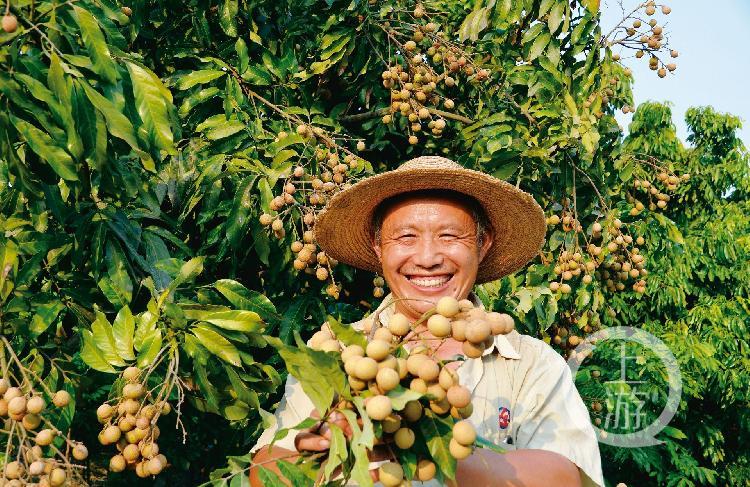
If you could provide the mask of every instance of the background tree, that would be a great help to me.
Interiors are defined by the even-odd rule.
[[[83,440],[91,451],[84,477],[99,482],[115,449],[98,445],[95,409],[108,398],[114,404],[124,395],[123,380],[112,375],[135,363],[150,375],[146,383],[171,385],[153,400],[168,401],[181,412],[161,419],[160,445],[171,466],[157,477],[161,482],[193,485],[226,464],[226,455],[244,455],[273,410],[284,374],[277,353],[266,345],[265,334],[289,344],[294,330],[307,337],[330,314],[347,321],[358,318],[383,295],[382,280],[335,263],[316,247],[310,233],[316,215],[330,195],[372,172],[387,170],[420,153],[450,156],[516,184],[535,195],[548,216],[549,234],[543,253],[523,271],[477,290],[487,306],[516,315],[518,329],[546,339],[567,356],[583,336],[606,325],[642,326],[667,342],[677,354],[686,384],[680,414],[661,437],[663,445],[638,450],[603,449],[608,481],[653,481],[672,485],[742,484],[750,479],[744,439],[747,437],[747,153],[735,134],[740,122],[707,109],[687,113],[693,148],[677,141],[668,108],[651,104],[640,106],[626,139],[613,116],[616,109],[632,110],[630,70],[619,59],[631,48],[658,76],[668,75],[675,53],[658,25],[670,8],[645,1],[613,28],[603,29],[598,20],[598,1],[527,0],[498,2],[139,0],[128,4],[107,1],[10,2],[0,35],[0,330],[7,339],[2,371],[19,376],[22,367],[60,386],[65,382],[76,400],[73,437]],[[595,419],[606,417],[606,357],[585,365],[578,383]],[[665,393],[657,363],[643,372],[655,391]],[[232,459],[215,477],[247,469],[247,456]],[[108,482],[133,481],[131,474],[109,474]],[[19,437],[0,432],[8,446],[18,445]],[[30,378],[24,390],[41,388]]]

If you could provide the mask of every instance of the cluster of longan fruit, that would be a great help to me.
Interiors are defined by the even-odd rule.
[[[144,478],[161,473],[168,464],[167,458],[159,452],[159,446],[156,442],[161,432],[156,424],[160,416],[167,414],[172,410],[167,400],[154,401],[145,384],[139,381],[143,372],[138,367],[127,367],[122,374],[122,378],[125,382],[120,394],[112,401],[105,402],[99,406],[96,415],[103,428],[97,437],[102,445],[115,445],[119,453],[111,457],[109,464],[110,472],[121,472],[127,469],[133,469],[138,477]]]
[[[455,109],[455,103],[452,99],[439,94],[437,89],[448,90],[456,86],[462,76],[473,84],[489,79],[490,71],[483,68],[477,68],[466,53],[459,47],[448,42],[445,35],[438,34],[439,25],[429,20],[424,5],[419,4],[413,9],[411,22],[397,22],[401,26],[409,26],[406,32],[401,32],[387,23],[383,26],[391,40],[396,43],[402,62],[391,62],[389,66],[381,75],[383,86],[390,90],[390,111],[382,116],[382,123],[391,124],[398,114],[409,122],[405,125],[409,134],[408,141],[413,145],[419,142],[418,134],[427,128],[434,136],[439,137],[446,127],[446,121],[435,109],[440,109],[449,111]]]
[[[385,287],[385,282],[384,278],[380,276],[376,276],[373,280],[373,297],[378,299],[383,297],[385,293],[384,285]]]
[[[671,197],[660,189],[652,182],[646,179],[640,179],[636,178],[633,182],[633,187],[646,193],[649,199],[649,209],[653,211],[666,208]],[[675,174],[670,174],[665,171],[660,171],[657,175],[657,179],[664,189],[664,191],[672,191],[676,190],[680,183],[688,180],[690,175],[686,173],[679,176]],[[631,216],[638,215],[644,208],[644,204],[632,196],[628,195],[628,201],[634,205],[630,212]]]
[[[637,280],[632,284],[632,289],[641,294],[645,292],[646,288],[645,278],[649,272],[645,269],[646,261],[639,248],[633,244],[640,246],[645,244],[645,240],[641,235],[635,239],[622,231],[623,223],[618,219],[614,219],[608,230],[610,238],[606,245],[608,252],[601,265],[602,269],[598,270],[596,274],[598,278],[603,280],[608,290],[613,292],[624,290],[629,279]],[[603,238],[601,225],[597,222],[592,227],[592,238],[598,240]],[[588,245],[590,252],[601,252],[601,248],[592,243]]]
[[[8,443],[3,445],[4,451],[7,447],[10,454],[5,460],[0,471],[0,485],[7,487],[18,487],[28,485],[35,485],[41,487],[57,487],[65,485],[71,478],[70,463],[67,453],[54,447],[53,443],[58,436],[65,441],[70,453],[74,459],[81,461],[88,457],[88,451],[83,443],[71,441],[46,418],[45,414],[50,412],[45,395],[30,388],[25,393],[22,387],[13,384],[12,377],[0,377],[0,418],[7,418],[4,434],[12,435],[17,430],[17,446],[14,450],[13,436],[7,436]],[[59,390],[52,395],[51,400],[53,405],[58,408],[64,408],[71,402],[71,396],[66,390]]]
[[[581,252],[577,251],[562,250],[559,254],[557,263],[552,270],[559,277],[560,281],[552,281],[549,286],[553,292],[559,291],[563,294],[568,294],[572,292],[571,286],[565,281],[570,281],[582,275],[581,282],[585,284],[591,283],[593,279],[592,274],[595,270],[597,266],[595,260],[584,260],[584,256]]]
[[[455,421],[449,446],[450,454],[457,459],[463,459],[471,454],[476,435],[473,425],[465,419],[470,417],[473,411],[470,390],[459,383],[459,377],[449,362],[434,358],[434,348],[419,344],[407,352],[403,344],[413,341],[420,341],[426,336],[432,339],[453,339],[463,343],[462,350],[469,358],[479,358],[494,342],[494,336],[509,333],[514,329],[514,319],[508,315],[476,308],[470,300],[459,301],[452,297],[443,297],[437,303],[436,307],[416,323],[411,323],[405,315],[398,313],[392,315],[386,326],[376,326],[373,319],[366,320],[363,331],[371,337],[364,348],[358,345],[343,346],[326,326],[310,339],[311,349],[339,354],[352,394],[364,397],[366,414],[372,420],[380,423],[383,434],[379,441],[395,445],[398,449],[407,450],[414,445],[419,429],[414,427],[428,408],[439,417],[452,417]],[[404,478],[403,468],[396,460],[380,466],[380,481],[387,486],[401,485]],[[402,387],[421,394],[421,398],[407,402],[402,410],[395,410],[388,393],[398,387]],[[435,477],[436,467],[431,459],[419,459],[416,476],[419,481],[427,481]],[[426,328],[429,335],[422,335]],[[426,317],[426,326],[421,325]]]
[[[630,27],[623,27],[626,37],[617,41],[624,46],[638,49],[635,56],[639,59],[643,58],[648,54],[649,68],[657,73],[660,78],[666,77],[667,73],[675,71],[677,67],[676,62],[665,63],[660,60],[656,54],[664,47],[664,29],[655,18],[651,18],[647,22],[639,18],[634,18]],[[655,1],[650,0],[642,4],[644,14],[650,18],[657,12]],[[671,8],[666,5],[660,5],[661,13],[667,15],[671,13]],[[673,49],[668,52],[672,58],[677,58],[679,53]],[[620,55],[614,53],[613,60],[620,61]],[[624,113],[628,112],[623,108]]]
[[[317,213],[333,195],[351,185],[349,171],[359,168],[362,161],[359,157],[335,144],[333,140],[323,129],[302,123],[297,126],[296,132],[310,143],[310,160],[293,168],[290,175],[282,184],[282,193],[274,197],[269,204],[270,210],[276,214],[266,213],[260,214],[259,221],[264,227],[270,228],[276,238],[282,241],[286,236],[285,221],[300,217],[301,238],[292,242],[290,247],[295,257],[292,264],[295,270],[314,276],[321,281],[330,281],[325,291],[329,295],[338,299],[340,289],[331,278],[331,268],[336,265],[336,261],[328,257],[314,242],[313,229]],[[358,152],[366,149],[364,141],[358,140],[355,145]],[[277,141],[288,137],[288,133],[281,131],[277,137]]]

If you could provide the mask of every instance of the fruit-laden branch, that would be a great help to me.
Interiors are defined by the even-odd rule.
[[[380,117],[390,113],[390,108],[383,108],[378,110],[358,114],[339,117],[339,121],[342,123],[348,123],[361,121]],[[434,108],[428,108],[428,111],[432,114],[457,121],[469,125],[474,123],[473,119]]]

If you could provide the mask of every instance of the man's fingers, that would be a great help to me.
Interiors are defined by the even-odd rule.
[[[369,471],[371,477],[374,482],[378,482],[379,480],[379,471],[377,468]]]
[[[319,452],[328,450],[330,447],[330,441],[322,436],[317,434],[305,432],[300,432],[295,438],[295,447],[299,452],[308,451],[312,451]]]

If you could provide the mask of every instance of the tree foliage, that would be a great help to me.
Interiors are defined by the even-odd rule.
[[[610,325],[640,326],[664,340],[680,361],[685,389],[678,416],[660,437],[664,444],[643,449],[602,449],[607,480],[671,485],[750,483],[747,443],[749,157],[737,135],[739,120],[701,107],[686,114],[691,134],[685,147],[675,134],[669,107],[651,103],[640,105],[626,137],[614,118],[615,110],[632,105],[631,78],[599,21],[598,2],[553,0],[417,2],[320,0],[242,2],[238,0],[136,0],[130,4],[110,0],[11,1],[10,11],[20,22],[16,31],[0,33],[0,330],[16,355],[40,374],[75,387],[77,402],[73,428],[92,450],[89,478],[101,481],[107,453],[96,448],[95,407],[120,391],[113,373],[131,362],[148,368],[165,347],[180,361],[177,378],[169,375],[166,362],[153,373],[179,384],[169,399],[184,398],[182,423],[189,436],[185,445],[180,434],[163,435],[162,446],[174,465],[162,474],[167,483],[195,484],[226,463],[226,455],[245,455],[278,401],[283,365],[275,350],[267,346],[266,335],[291,345],[294,331],[307,336],[330,314],[349,321],[362,316],[376,301],[372,296],[371,275],[334,263],[310,239],[315,214],[335,190],[420,154],[446,155],[530,191],[544,208],[550,226],[543,252],[525,270],[477,289],[487,306],[514,314],[521,330],[546,339],[567,356],[585,334]],[[579,389],[592,406],[592,418],[603,417],[604,381],[592,380],[591,369],[614,370],[604,362],[583,366]],[[662,370],[647,366],[644,375],[663,394]],[[249,457],[231,457],[221,474],[242,471]],[[420,102],[417,93],[435,76],[436,83]],[[262,214],[276,222],[270,230],[261,223]],[[408,41],[418,38],[415,61]],[[406,117],[398,115],[408,90]]]

